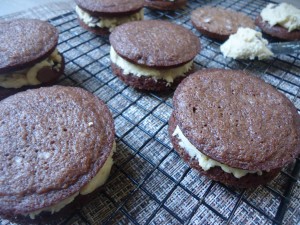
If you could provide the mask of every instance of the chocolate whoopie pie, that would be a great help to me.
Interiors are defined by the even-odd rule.
[[[300,10],[293,6],[286,3],[282,3],[278,5],[272,4],[267,5],[257,17],[255,23],[263,32],[273,37],[283,40],[291,41],[300,40],[300,21],[296,26],[296,22],[299,21],[300,15]],[[294,25],[294,29],[289,26],[293,24]]]
[[[75,0],[77,5],[75,10],[78,16],[79,24],[85,29],[94,33],[98,35],[104,35],[108,34],[118,25],[132,21],[143,20],[144,16],[143,5],[144,4],[143,0],[87,0]]]
[[[32,223],[44,221],[45,218],[57,220],[60,211],[66,205],[66,208],[83,195],[89,194],[104,183],[108,177],[113,163],[112,156],[115,148],[114,135],[114,128],[112,116],[106,105],[98,98],[92,94],[80,88],[72,87],[54,86],[30,90],[8,97],[0,102],[0,131],[1,135],[0,142],[0,216],[15,221],[20,221],[24,223]]]
[[[63,72],[64,70],[64,57],[58,52],[56,48],[58,41],[58,32],[56,28],[47,22],[34,19],[16,19],[18,20],[4,21],[0,21],[0,100],[8,96],[27,89],[30,88],[34,88],[54,83]]]
[[[253,20],[245,14],[231,10],[226,9],[218,7],[205,6],[205,7],[198,8],[192,12],[191,17],[191,21],[195,28],[199,31],[204,35],[208,37],[222,41],[227,40],[231,34],[235,34],[239,27],[250,28],[255,29],[255,25]]]
[[[182,79],[193,71],[193,59],[200,50],[200,43],[198,38],[189,30],[179,25],[164,21],[151,20],[126,23],[116,28],[111,34],[109,38],[111,45],[111,49],[110,54],[112,70],[119,78],[127,84],[135,88],[143,90],[162,91],[166,91],[171,89],[177,85]]]
[[[294,105],[281,93],[271,86],[259,79],[240,71],[216,69],[214,70],[202,70],[195,73],[183,80],[176,90],[173,99],[174,110],[169,121],[169,134],[174,148],[191,167],[210,178],[228,185],[245,188],[267,183],[276,176],[283,167],[294,160],[300,154],[300,118]]]
[[[165,10],[175,10],[181,8],[185,6],[187,2],[187,0],[144,0],[144,6],[152,9]]]

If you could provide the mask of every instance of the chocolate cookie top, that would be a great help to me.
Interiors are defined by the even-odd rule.
[[[114,139],[114,130],[112,117],[106,105],[94,95],[80,88],[57,86],[30,90],[11,96],[0,102],[0,114],[1,118],[0,127],[1,136],[0,141],[0,214],[21,214],[31,212],[55,204],[77,192],[92,179],[103,165],[111,152]]]
[[[285,28],[279,25],[271,26],[267,21],[263,21],[261,16],[258,16],[255,21],[255,23],[263,32],[272,36],[283,40],[287,40],[291,41],[300,40],[300,30],[294,30],[290,32]]]
[[[56,28],[47,22],[39,20],[33,19],[19,19],[15,20],[7,21],[0,22],[0,74],[14,70],[19,70],[24,68],[29,67],[42,60],[46,58],[53,52],[57,45],[58,39],[58,32]]]
[[[200,49],[200,43],[198,38],[189,30],[179,25],[164,21],[152,20],[148,20],[146,21],[138,21],[127,23],[117,27],[110,35],[110,42],[115,51],[122,57],[134,63],[151,67],[174,67],[185,63],[191,60],[196,56]]]
[[[201,32],[205,35],[219,40],[226,40],[232,34],[236,33],[239,27],[244,27],[255,28],[254,21],[249,17],[242,13],[217,7],[206,6],[206,7],[197,8],[196,10],[192,11],[191,20],[194,26]]]
[[[142,0],[90,0],[75,0],[76,4],[85,11],[94,16],[117,16],[130,14],[138,11],[143,7],[144,1]]]
[[[270,170],[282,167],[293,160],[300,152],[300,118],[295,107],[286,97],[271,86],[259,79],[248,75],[241,71],[216,69],[214,70],[201,70],[191,75],[182,81],[175,92],[173,100],[174,108],[174,117],[176,121],[183,133],[196,148],[203,153],[213,159],[234,168],[239,168],[247,170]]]

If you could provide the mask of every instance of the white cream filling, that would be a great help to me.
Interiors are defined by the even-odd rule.
[[[75,6],[75,10],[79,18],[86,24],[90,27],[110,28],[109,29],[109,31],[112,31],[115,27],[128,22],[134,21],[143,20],[144,16],[144,10],[142,9],[139,11],[133,14],[125,16],[115,17],[99,17],[99,18],[91,16],[90,14],[80,8],[81,7]]]
[[[249,28],[239,28],[236,34],[230,35],[229,39],[219,47],[224,57],[230,57],[236,59],[249,59],[253,60],[257,56],[259,60],[268,58],[274,55],[267,47],[268,41],[262,38],[262,34],[261,33]]]
[[[104,184],[107,180],[109,176],[113,163],[113,157],[112,159],[113,154],[116,150],[116,144],[114,141],[113,145],[112,150],[109,156],[102,167],[92,180],[83,187],[81,189],[79,192],[77,192],[71,196],[52,206],[40,209],[30,213],[26,214],[24,214],[24,216],[28,216],[32,219],[33,219],[42,212],[51,212],[52,214],[59,211],[68,204],[70,204],[75,198],[78,194],[84,195],[88,194],[92,192],[96,189]]]
[[[289,32],[298,29],[299,31],[300,27],[300,9],[299,9],[294,6],[290,4],[284,3],[277,5],[269,3],[261,12],[261,16],[264,22],[268,22],[271,26],[278,24],[283,27],[287,29],[288,29]]]
[[[116,150],[116,144],[114,141],[113,145],[112,150],[109,156],[103,166],[92,180],[87,184],[83,187],[81,188],[80,193],[82,195],[86,195],[92,192],[96,189],[104,184],[107,180],[109,176],[113,162],[113,157],[112,159],[113,154]]]
[[[126,75],[130,74],[134,75],[138,77],[145,76],[149,76],[154,78],[155,80],[159,79],[163,79],[167,81],[168,83],[172,83],[173,82],[175,78],[182,76],[191,69],[193,64],[193,60],[181,66],[175,67],[176,68],[164,69],[157,69],[132,63],[126,60],[117,54],[115,50],[111,46],[110,53],[110,57],[111,61],[123,70],[123,74]]]
[[[234,168],[228,166],[224,164],[218,162],[201,153],[196,147],[192,145],[189,141],[184,135],[178,126],[177,126],[172,135],[175,136],[179,139],[179,144],[189,155],[192,159],[196,159],[198,161],[199,165],[202,169],[206,171],[216,166],[220,166],[222,170],[227,173],[232,173],[236,178],[240,178],[250,173],[257,173],[258,175],[262,175],[262,171],[252,171]]]
[[[53,68],[57,70],[61,67],[61,64],[62,58],[57,49],[55,49],[48,58],[34,65],[33,67],[25,69],[22,70],[4,74],[0,74],[0,86],[4,88],[19,88],[23,86],[30,85],[38,85],[42,83],[37,79],[37,74],[39,70],[45,67],[53,67],[57,62],[57,65]]]

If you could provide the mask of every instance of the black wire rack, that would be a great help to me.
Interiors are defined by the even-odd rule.
[[[97,224],[296,224],[300,222],[300,187],[299,180],[300,162],[299,158],[291,165],[283,169],[279,175],[270,184],[253,189],[236,189],[219,183],[202,176],[185,164],[173,149],[169,139],[167,130],[169,117],[172,111],[172,93],[168,94],[146,93],[137,91],[121,82],[111,71],[109,54],[110,46],[108,38],[96,36],[84,30],[78,24],[76,15],[73,11],[50,20],[60,31],[58,50],[64,55],[66,64],[65,71],[58,84],[64,85],[79,86],[93,93],[107,103],[114,117],[116,132],[117,151],[115,155],[115,162],[109,180],[95,198],[70,217],[61,223],[66,225]],[[261,0],[227,0],[223,1],[189,0],[186,9],[169,12],[158,11],[145,9],[145,19],[156,19],[167,20],[181,25],[191,30],[200,38],[202,50],[195,59],[195,64],[198,69],[205,68],[223,68],[247,70],[274,86],[288,97],[300,111],[300,55],[288,55],[276,57],[268,61],[249,61],[224,59],[219,50],[220,43],[205,37],[195,30],[190,21],[190,13],[193,9],[205,5],[221,6],[245,13],[255,18],[268,2]]]

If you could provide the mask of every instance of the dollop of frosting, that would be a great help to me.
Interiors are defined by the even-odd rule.
[[[256,56],[260,60],[268,58],[274,55],[267,47],[268,41],[262,38],[262,34],[261,33],[249,28],[239,28],[236,34],[230,35],[229,39],[219,47],[224,57],[230,57],[236,59],[249,59],[253,60]]]
[[[264,22],[268,22],[271,26],[273,26],[277,24],[285,28],[290,32],[294,30],[300,30],[300,9],[299,9],[294,6],[290,4],[284,3],[282,3],[278,5],[272,4],[268,4],[261,12],[261,16]]]

